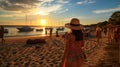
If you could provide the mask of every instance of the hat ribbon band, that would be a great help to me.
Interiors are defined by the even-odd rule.
[[[80,26],[80,24],[69,24],[72,26]]]

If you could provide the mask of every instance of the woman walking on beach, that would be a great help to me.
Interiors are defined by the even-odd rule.
[[[114,37],[112,36],[114,36],[114,32],[113,25],[111,23],[107,25],[107,29],[108,33],[107,31],[108,38],[108,42],[111,43]]]
[[[83,54],[82,49],[83,45],[84,47],[83,33],[81,29],[81,25],[80,24],[79,19],[75,18],[73,18],[69,24],[68,22],[65,26],[70,29],[71,29],[71,32],[67,34],[66,39],[66,45],[64,54],[62,62],[62,66],[60,67],[84,67],[83,61],[83,57],[82,52]]]
[[[100,44],[100,40],[102,37],[102,29],[98,26],[97,25],[96,32],[97,43]]]

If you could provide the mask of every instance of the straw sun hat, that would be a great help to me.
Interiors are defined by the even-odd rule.
[[[72,19],[71,19],[70,23],[66,23],[65,26],[66,27],[73,30],[81,30],[81,25],[79,19],[75,18],[74,18]]]

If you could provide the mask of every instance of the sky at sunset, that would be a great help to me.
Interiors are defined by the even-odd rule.
[[[66,23],[70,22],[70,19],[73,18],[78,18],[80,19],[80,23],[84,25],[89,24],[93,24],[107,20],[105,21],[107,21],[110,16],[111,16],[113,12],[118,11],[120,11],[120,0],[0,0],[0,25],[33,25],[45,25],[43,26],[49,25],[47,26],[54,25],[64,25]],[[27,22],[26,20],[27,17]]]

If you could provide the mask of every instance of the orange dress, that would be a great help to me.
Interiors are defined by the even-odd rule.
[[[60,67],[84,67],[83,64],[83,60],[82,49],[81,48],[83,47],[84,41],[83,40],[79,41],[75,41],[75,36],[72,34],[68,34],[66,41],[66,46],[63,59],[62,64],[62,66]]]

